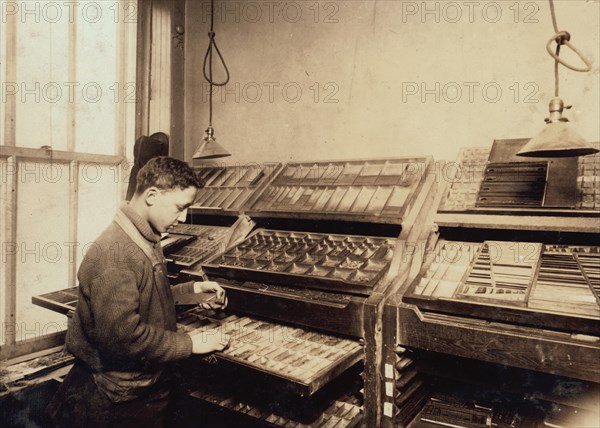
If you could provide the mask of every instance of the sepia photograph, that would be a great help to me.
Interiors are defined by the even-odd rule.
[[[0,425],[4,428],[277,428],[600,428],[600,0],[0,0]]]

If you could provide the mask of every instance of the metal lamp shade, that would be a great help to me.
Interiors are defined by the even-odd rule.
[[[600,151],[591,146],[576,132],[571,128],[567,122],[549,122],[542,131],[528,142],[517,154],[518,156],[529,157],[555,158],[560,157],[572,157],[590,155]]]
[[[600,151],[591,146],[577,133],[568,125],[568,119],[561,116],[565,107],[563,101],[558,97],[553,97],[549,103],[549,116],[546,120],[547,125],[540,133],[529,141],[517,154],[517,156],[540,158],[578,157],[596,153]]]
[[[226,157],[232,155],[228,151],[221,146],[214,138],[212,128],[209,128],[201,144],[196,151],[192,157],[194,159],[212,159]]]

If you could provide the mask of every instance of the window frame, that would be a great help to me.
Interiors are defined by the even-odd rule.
[[[0,147],[0,161],[7,163],[1,178],[3,182],[0,197],[5,199],[3,215],[2,245],[17,242],[17,223],[19,180],[17,171],[22,162],[50,163],[54,162],[68,164],[75,179],[69,181],[69,204],[68,209],[69,223],[68,242],[77,242],[79,173],[80,164],[88,163],[116,168],[119,174],[118,193],[123,196],[127,183],[129,162],[126,156],[130,132],[140,136],[142,129],[138,127],[139,119],[147,105],[147,101],[137,102],[134,106],[121,100],[115,105],[116,133],[115,155],[76,152],[75,123],[77,104],[71,103],[68,110],[67,150],[54,150],[50,148],[36,148],[20,147],[16,138],[16,111],[17,95],[6,94],[3,112],[3,138]],[[2,261],[3,291],[2,331],[4,342],[0,346],[0,360],[11,359],[25,354],[64,344],[65,331],[24,340],[17,340],[17,296],[18,280],[17,275],[18,255],[6,251]],[[121,21],[117,22],[118,40],[116,55],[117,78],[118,82],[126,82],[128,76],[138,74],[149,54],[140,56],[140,52],[148,51],[139,32],[150,32],[145,18],[153,3],[147,0],[137,0],[138,14],[137,25],[127,25]],[[17,81],[16,59],[17,55],[17,14],[10,14],[6,16],[5,31],[5,82]],[[67,60],[69,78],[74,80],[76,69],[75,54],[76,48],[77,20],[68,23],[69,56]],[[69,258],[68,277],[63,289],[77,285],[77,257]],[[148,90],[135,92],[147,100]],[[132,71],[132,59],[135,54],[136,60]],[[141,86],[136,77],[136,89]]]

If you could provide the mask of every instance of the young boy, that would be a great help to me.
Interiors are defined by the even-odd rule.
[[[66,337],[67,348],[76,358],[76,362],[47,408],[55,426],[111,426],[164,426],[170,389],[164,375],[169,363],[186,358],[193,354],[204,354],[224,349],[229,339],[220,335],[193,335],[177,332],[173,293],[186,292],[215,292],[216,300],[203,304],[213,309],[223,308],[226,304],[225,291],[215,282],[191,282],[171,287],[168,282],[160,241],[161,235],[179,222],[185,221],[188,207],[194,202],[197,190],[204,185],[186,163],[170,157],[158,157],[149,161],[138,173],[136,191],[131,201],[121,206],[112,222],[90,247],[79,269],[79,301]]]

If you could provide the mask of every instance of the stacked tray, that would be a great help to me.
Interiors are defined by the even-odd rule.
[[[291,327],[243,316],[241,317],[194,308],[179,315],[177,323],[179,331],[208,335],[228,335],[230,339],[230,346],[224,350],[215,354],[219,359],[251,368],[283,380],[289,383],[290,390],[302,396],[310,396],[344,371],[362,360],[363,354],[362,346],[358,342],[297,327]],[[60,313],[66,314],[74,310],[77,300],[76,287],[33,298],[34,303]],[[68,304],[61,303],[69,297]]]
[[[396,360],[392,369],[392,373],[386,373],[386,378],[395,380],[392,382],[386,382],[386,397],[393,398],[393,405],[388,400],[384,405],[384,412],[391,415],[394,418],[395,426],[407,426],[419,411],[427,397],[426,389],[414,362],[410,352],[406,349],[399,346],[395,349]]]
[[[75,287],[53,292],[38,296],[32,296],[32,303],[50,310],[66,315],[74,311],[78,300],[78,287]]]
[[[455,175],[448,177],[452,184],[440,208],[440,211],[463,211],[475,207],[490,151],[489,147],[483,148],[464,148],[459,155],[458,160],[454,165],[451,164],[447,171],[455,170]]]
[[[590,246],[547,245],[531,242],[485,241],[481,243],[442,241],[430,263],[425,263],[422,271],[412,284],[404,298],[407,302],[416,304],[420,307],[461,315],[478,316],[498,320],[514,321],[538,326],[565,329],[579,329],[583,332],[598,334],[600,326],[600,247]]]
[[[399,223],[411,205],[418,186],[425,179],[431,158],[406,158],[387,160],[323,162],[289,163],[258,198],[251,208],[252,213],[274,216],[301,212],[304,217],[323,217],[347,220],[362,220]]]
[[[474,403],[469,403],[450,399],[444,400],[432,397],[425,406],[420,416],[421,421],[443,426],[459,426],[467,428],[484,428],[491,427],[493,413],[491,408],[481,406]]]
[[[511,206],[524,206],[541,207],[543,203],[546,185],[546,181],[548,166],[545,162],[523,162],[521,163],[489,163],[486,168],[483,182],[480,187],[476,206],[480,207]]]
[[[224,251],[226,243],[225,240],[228,236],[229,228],[225,227],[185,224],[180,224],[170,229],[167,238],[170,242],[185,241],[186,245],[170,253],[165,255],[166,261],[181,267],[189,267],[201,262],[207,260]],[[38,296],[32,296],[32,303],[37,305],[66,315],[75,310],[78,298],[78,286],[67,289],[53,292]]]
[[[246,204],[255,193],[260,191],[272,178],[280,168],[279,164],[249,164],[247,165],[213,166],[196,168],[198,175],[205,183],[205,187],[199,190],[194,204],[192,208],[196,210],[221,210],[227,212],[241,212]]]
[[[600,316],[600,247],[589,247],[558,245],[545,245],[535,285],[531,292],[528,303],[528,307],[554,311],[559,303],[562,310],[568,310],[574,312]]]
[[[577,208],[582,209],[587,209],[600,210],[600,154],[594,154],[596,155],[580,157],[578,165],[577,184],[578,191],[577,198]],[[597,143],[593,146],[600,149],[600,144]]]
[[[244,316],[228,315],[224,313],[204,312],[197,308],[183,314],[178,321],[179,330],[192,334],[226,335],[230,337],[229,347],[214,354],[220,359],[226,360],[261,371],[288,381],[299,394],[305,396],[311,395],[332,379],[362,359],[362,346],[357,342],[307,330],[301,328],[285,326]]]
[[[360,402],[355,396],[347,394],[337,398],[319,415],[313,418],[296,418],[282,413],[281,409],[270,409],[268,405],[259,406],[248,402],[248,397],[236,399],[229,394],[212,389],[210,390],[198,390],[192,393],[192,396],[226,409],[245,415],[255,420],[260,421],[274,427],[314,428],[321,427],[350,428],[358,426],[361,412]]]
[[[493,300],[507,302],[512,302],[516,304],[525,303],[533,282],[542,246],[538,243],[492,242],[483,242],[475,259],[471,264],[467,272],[461,280],[460,286],[454,293],[455,297],[485,301]]]
[[[190,267],[200,262],[207,260],[215,255],[224,252],[227,242],[225,242],[230,228],[226,227],[185,224],[180,224],[169,230],[169,235],[176,236],[190,236],[194,238],[183,247],[165,256],[168,260],[181,267]]]
[[[218,257],[209,261],[205,266],[205,271],[233,279],[259,282],[284,283],[290,285],[364,295],[369,295],[375,285],[388,269],[394,250],[394,240],[385,238],[282,231],[260,229],[239,244]]]
[[[552,159],[542,158],[530,163],[527,158],[520,158],[514,155],[529,140],[525,139],[514,140],[496,140],[492,147],[467,148],[462,150],[456,163],[446,168],[448,177],[452,183],[440,207],[439,212],[494,212],[507,214],[497,209],[504,207],[519,210],[566,209],[580,211],[600,211],[600,154],[575,158]],[[600,147],[600,143],[593,143],[595,147]],[[450,172],[455,172],[455,176],[450,176]]]

